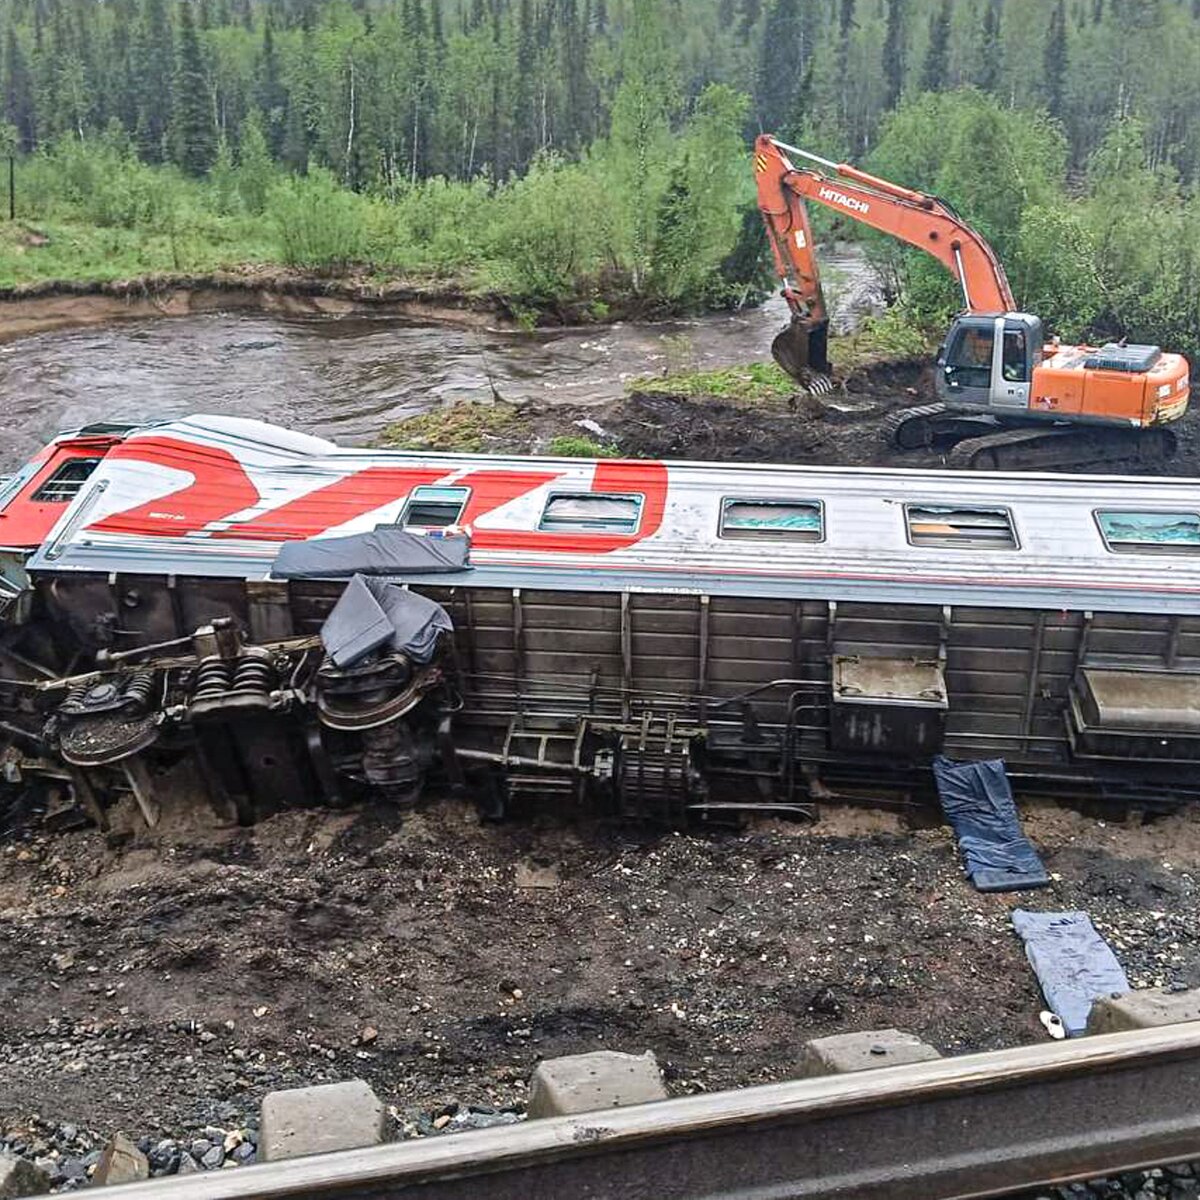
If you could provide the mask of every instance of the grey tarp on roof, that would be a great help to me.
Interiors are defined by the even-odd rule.
[[[318,538],[284,543],[274,561],[271,572],[274,577],[284,579],[315,578],[347,578],[355,574],[376,575],[403,575],[454,572],[466,569],[470,540],[465,536],[448,536],[436,538],[411,533],[396,527],[380,527],[370,532],[342,537]]]
[[[1084,1033],[1093,1000],[1111,994],[1128,992],[1130,987],[1124,972],[1112,950],[1095,929],[1088,915],[1082,912],[1033,912],[1017,909],[1011,914],[1014,928],[1025,944],[1026,955],[1037,976],[1047,1004],[1061,1019],[1068,1037]]]
[[[403,653],[418,663],[428,663],[434,655],[439,635],[453,630],[451,619],[442,607],[432,600],[387,581],[354,575],[321,628],[321,638],[327,652],[337,668],[352,666],[372,651],[384,646]]]
[[[932,763],[940,804],[956,835],[966,872],[976,888],[984,892],[1012,891],[1048,885],[1049,880],[1037,852],[1022,832],[1014,800],[1003,760],[957,763],[939,755]]]

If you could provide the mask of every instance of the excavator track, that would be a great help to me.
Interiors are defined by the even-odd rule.
[[[953,410],[943,403],[931,403],[926,405],[899,409],[887,415],[881,424],[881,436],[891,447],[902,450],[928,450],[967,438],[976,440],[1002,429],[995,419],[985,414],[971,414]]]
[[[1177,436],[1168,428],[1137,429],[1079,425],[1026,425],[1007,428],[991,415],[958,412],[939,402],[890,412],[881,425],[881,435],[891,447],[905,451],[949,448],[946,461],[951,468],[981,470],[1012,470],[1051,469],[1131,461],[1144,464],[1171,459],[1177,447]]]
[[[1160,427],[1148,429],[1117,429],[1094,426],[1009,429],[959,442],[949,453],[946,465],[958,469],[1006,471],[1100,465],[1105,463],[1133,461],[1144,464],[1168,460],[1175,454],[1178,439],[1173,431]]]

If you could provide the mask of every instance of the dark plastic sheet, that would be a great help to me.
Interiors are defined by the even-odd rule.
[[[356,575],[351,580],[321,628],[321,638],[327,652],[338,669],[353,665],[375,650],[385,646],[405,654],[416,663],[427,663],[433,658],[440,634],[453,630],[451,619],[442,607],[430,599],[383,580]]]
[[[381,527],[365,534],[287,542],[282,546],[272,566],[272,576],[282,579],[317,578],[348,578],[356,574],[375,575],[403,575],[454,572],[466,569],[469,541],[465,536],[430,537],[411,533],[398,528]]]
[[[1048,1007],[1059,1016],[1068,1036],[1077,1036],[1085,1032],[1092,1002],[1100,997],[1128,992],[1130,986],[1123,970],[1111,949],[1095,929],[1089,916],[1082,912],[1033,912],[1017,909],[1012,912],[1013,927],[1024,942],[1027,957],[1038,979]]]
[[[1050,882],[1037,852],[1022,832],[1010,785],[1003,760],[957,763],[939,755],[932,764],[941,806],[957,837],[966,873],[978,890],[985,892],[1013,891],[1044,886]]]

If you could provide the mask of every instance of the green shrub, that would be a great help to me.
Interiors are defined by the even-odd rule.
[[[554,303],[578,294],[584,281],[598,269],[607,241],[606,193],[597,163],[567,164],[551,154],[537,160],[526,175],[509,183],[498,192],[488,236],[486,273],[498,288],[530,302]]]
[[[343,267],[366,260],[368,243],[366,221],[370,201],[341,187],[329,170],[312,166],[307,175],[289,178],[272,188],[268,198],[267,213],[275,233],[280,259],[288,265],[324,269]]]

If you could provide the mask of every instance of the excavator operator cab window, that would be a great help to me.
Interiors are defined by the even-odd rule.
[[[1025,330],[1006,329],[1004,333],[1002,368],[1003,378],[1009,382],[1029,382],[1027,362],[1027,343]]]
[[[994,341],[994,330],[992,326],[961,325],[952,335],[948,344],[945,362],[945,372],[951,388],[990,388],[991,370]]]

